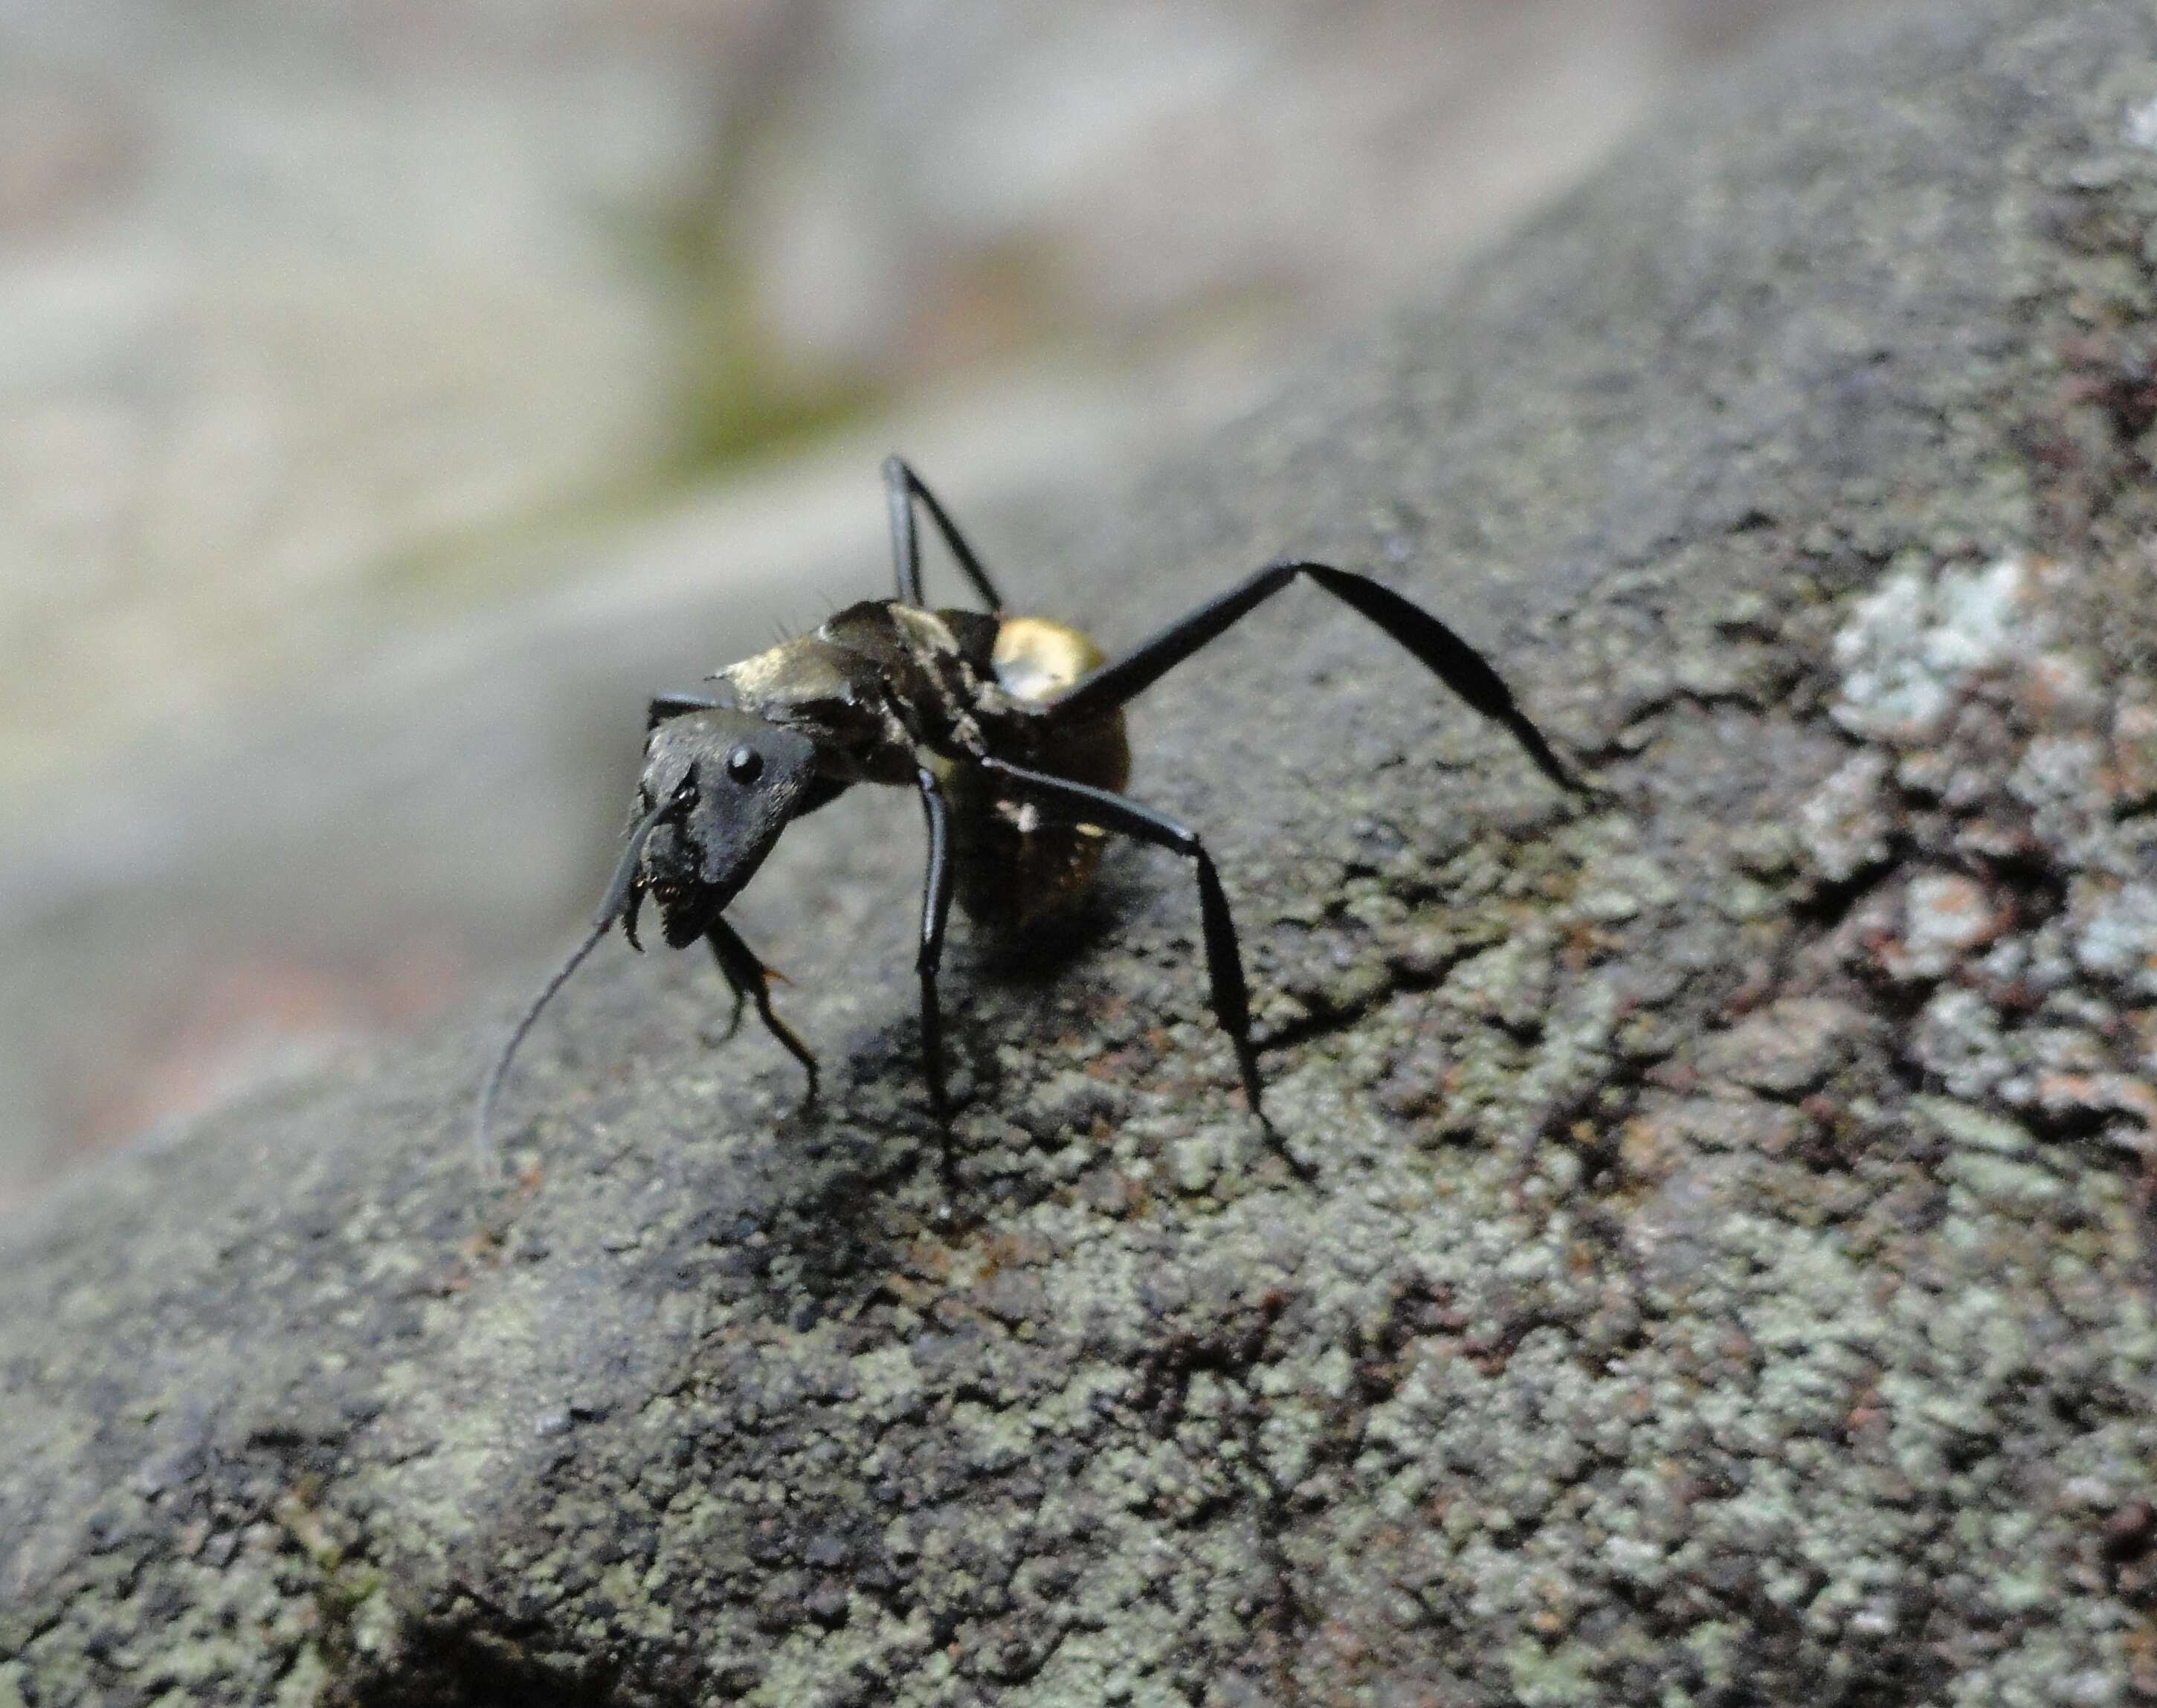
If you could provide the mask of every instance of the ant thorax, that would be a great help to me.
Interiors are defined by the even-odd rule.
[[[1071,826],[1042,824],[974,773],[964,761],[987,754],[1042,768],[1099,788],[1120,789],[1127,778],[1129,758],[1121,713],[1070,728],[1050,728],[1040,708],[1105,661],[1092,639],[1068,626],[1039,618],[996,618],[963,610],[932,610],[889,600],[862,602],[839,612],[816,630],[729,667],[718,677],[740,710],[811,735],[819,743],[821,773],[836,782],[914,786],[919,762],[925,754],[952,793],[960,902],[968,913],[1002,931],[1066,909],[1085,889],[1099,858],[1099,833]]]
[[[785,641],[716,674],[739,710],[812,734],[825,750],[826,774],[837,779],[914,785],[918,749],[952,756],[1002,750],[996,728],[1012,719],[1017,709],[995,673],[997,620],[970,611],[929,611],[893,601],[865,601],[836,613],[812,633]]]

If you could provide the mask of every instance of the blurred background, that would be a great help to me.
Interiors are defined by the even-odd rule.
[[[888,585],[878,460],[903,448],[983,542],[1051,539],[1158,451],[1247,409],[1315,343],[1444,274],[1581,177],[1713,62],[1824,0],[0,0],[0,1209],[24,1202],[71,1165],[548,962],[600,887],[635,774],[643,702]],[[1053,566],[1011,564],[1013,584],[1053,589]]]

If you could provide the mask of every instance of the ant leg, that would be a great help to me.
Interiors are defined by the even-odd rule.
[[[721,1044],[730,1043],[738,1034],[745,1010],[749,995],[746,988],[729,982],[732,1006],[728,1021],[719,1039]]]
[[[1001,615],[1004,603],[981,563],[937,499],[902,456],[888,456],[883,465],[893,546],[898,598],[903,603],[925,609],[914,505],[917,501],[925,508],[960,568],[978,593],[991,615]]]
[[[770,970],[723,916],[715,918],[705,934],[721,971],[736,996],[738,1018],[742,999],[753,1002],[765,1028],[801,1063],[808,1076],[808,1100],[814,1101],[818,1091],[818,1068],[816,1057],[794,1031],[772,1010],[769,991]]]
[[[697,711],[709,710],[718,707],[720,702],[713,697],[687,692],[667,692],[654,697],[648,705],[646,727],[647,733],[662,722]]]
[[[937,983],[952,894],[952,854],[948,805],[934,773],[924,765],[917,768],[917,782],[927,824],[928,852],[917,965],[920,982],[922,1037],[925,1076],[932,1112],[940,1123],[948,1121],[949,1111],[945,1078],[940,1007]]]
[[[1213,862],[1198,834],[1152,809],[1111,792],[987,758],[978,763],[1056,817],[1067,822],[1094,824],[1177,853],[1192,862],[1198,889],[1213,1009],[1235,1047],[1242,1082],[1249,1105],[1270,1134],[1273,1129],[1264,1112],[1257,1052],[1250,1036],[1248,990],[1233,919]],[[1308,1173],[1305,1166],[1290,1155],[1290,1164],[1300,1174]]]
[[[1089,723],[1121,706],[1296,579],[1303,575],[1367,618],[1413,655],[1472,708],[1506,729],[1548,779],[1571,793],[1588,793],[1516,704],[1509,688],[1486,660],[1449,627],[1413,602],[1364,575],[1307,561],[1284,561],[1268,566],[1148,640],[1125,658],[1094,671],[1048,704],[1066,723]]]

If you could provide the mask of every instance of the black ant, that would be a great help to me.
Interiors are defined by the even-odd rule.
[[[953,895],[987,928],[1017,930],[1068,903],[1089,882],[1108,831],[1174,851],[1190,862],[1197,883],[1214,1012],[1233,1043],[1248,1104],[1262,1122],[1261,1083],[1237,936],[1216,867],[1197,832],[1121,794],[1130,769],[1123,705],[1298,577],[1305,577],[1376,623],[1476,711],[1506,728],[1546,775],[1566,790],[1585,793],[1486,661],[1442,621],[1367,577],[1310,561],[1279,560],[1181,619],[1113,665],[1084,633],[1044,619],[1009,616],[989,574],[938,500],[903,459],[884,463],[898,597],[849,605],[817,629],[714,673],[714,694],[662,694],[649,707],[644,771],[629,836],[589,932],[523,1016],[489,1076],[478,1107],[476,1141],[488,1166],[492,1109],[516,1050],[546,1003],[615,922],[636,949],[641,906],[650,897],[670,948],[707,940],[734,996],[734,1025],[748,1002],[818,1088],[816,1057],[771,1008],[769,970],[723,915],[791,823],[862,782],[916,790],[927,821],[928,857],[918,956],[924,1063],[932,1112],[946,1116],[938,972]],[[929,517],[987,611],[929,609],[923,594],[916,506]]]

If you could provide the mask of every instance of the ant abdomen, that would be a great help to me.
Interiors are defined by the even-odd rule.
[[[942,779],[952,802],[957,899],[970,918],[994,934],[1013,938],[1068,913],[1084,897],[1097,869],[1106,836],[1100,826],[1046,821],[1037,806],[1010,796],[991,775],[972,767],[955,766]],[[1023,701],[1043,703],[1107,662],[1107,655],[1083,631],[1045,619],[1025,617],[1004,620],[997,632],[992,660],[997,681],[1007,693]],[[1047,725],[1027,762],[1036,768],[1094,788],[1119,793],[1129,780],[1130,752],[1120,708],[1089,723]]]

